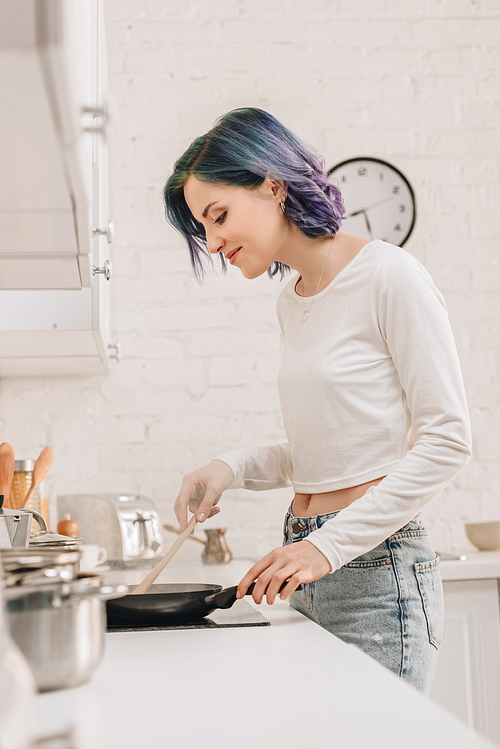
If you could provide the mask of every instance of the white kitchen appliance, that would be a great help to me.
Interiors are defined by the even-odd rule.
[[[106,549],[107,553],[106,564],[113,568],[123,569],[151,566],[163,556],[163,542],[159,517],[153,502],[149,498],[138,495],[106,494],[73,494],[58,496],[58,514],[60,519],[68,513],[78,524],[78,534],[86,544],[95,544]]]

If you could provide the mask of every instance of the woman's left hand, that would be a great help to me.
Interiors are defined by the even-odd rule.
[[[319,579],[332,570],[330,564],[324,555],[311,543],[306,540],[302,540],[273,550],[253,566],[242,579],[238,585],[237,598],[243,597],[251,584],[255,581],[255,585],[252,596],[256,603],[260,604],[265,593],[268,604],[273,604],[282,584],[289,578],[289,582],[280,594],[281,600],[286,600],[300,584],[314,581]]]

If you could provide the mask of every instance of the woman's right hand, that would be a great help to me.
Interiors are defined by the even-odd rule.
[[[214,506],[219,502],[223,492],[230,486],[234,478],[233,472],[227,464],[214,458],[210,463],[195,471],[184,476],[182,480],[181,489],[176,499],[174,507],[175,514],[180,526],[180,533],[186,528],[188,523],[188,507],[192,514],[196,513],[198,522],[202,522],[220,512],[220,508]]]

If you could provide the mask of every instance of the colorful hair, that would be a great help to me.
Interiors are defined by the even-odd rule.
[[[194,218],[185,201],[184,186],[189,176],[194,174],[198,180],[253,189],[261,185],[266,176],[286,184],[287,195],[285,216],[308,237],[335,236],[345,215],[343,199],[337,186],[328,181],[322,156],[267,112],[256,108],[241,108],[233,110],[220,118],[209,132],[195,140],[176,162],[174,169],[164,188],[165,215],[170,224],[184,236],[188,244],[194,274],[200,282],[204,274],[202,256],[212,258],[208,250],[204,226]],[[276,261],[267,271],[271,278],[279,272],[282,276],[291,268]],[[219,252],[223,273],[228,269],[223,254]]]

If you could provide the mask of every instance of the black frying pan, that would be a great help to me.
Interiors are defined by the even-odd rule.
[[[106,602],[107,618],[108,624],[130,623],[130,620],[146,623],[195,622],[207,616],[216,609],[228,609],[235,603],[237,586],[224,589],[220,585],[198,584],[168,583],[170,584],[153,584],[147,593],[135,595],[129,594]],[[245,595],[249,595],[253,592],[254,584],[252,584]],[[134,590],[137,586],[128,586],[130,593]],[[280,591],[287,585],[287,581],[281,586]]]

